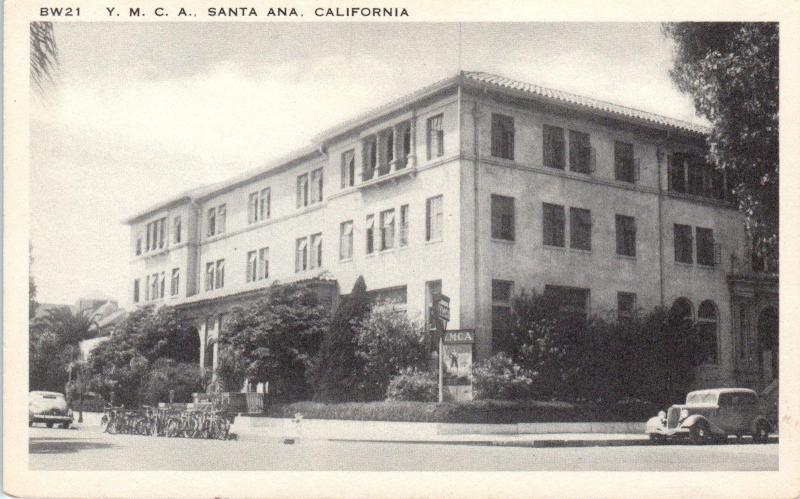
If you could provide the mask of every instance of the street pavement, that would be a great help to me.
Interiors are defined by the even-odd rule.
[[[33,470],[180,470],[369,471],[555,471],[717,471],[778,470],[778,444],[757,445],[749,442],[699,446],[681,445],[639,445],[604,447],[569,447],[535,448],[491,445],[415,444],[407,443],[334,441],[298,438],[294,444],[285,444],[282,439],[252,436],[226,441],[104,434],[97,427],[88,426],[75,429],[29,428],[29,467]]]

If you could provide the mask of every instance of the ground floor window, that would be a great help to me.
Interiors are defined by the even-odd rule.
[[[585,320],[587,318],[589,309],[589,289],[573,287],[552,285],[545,285],[544,296],[550,298],[558,309],[560,315],[565,319]]]
[[[699,353],[699,359],[700,363],[717,364],[717,346],[718,324],[718,317],[716,305],[712,301],[708,300],[701,303],[698,309],[697,329],[700,344]]]
[[[513,282],[504,280],[492,280],[492,351],[497,352],[501,351],[508,352],[512,351],[511,332],[511,301],[513,286]]]

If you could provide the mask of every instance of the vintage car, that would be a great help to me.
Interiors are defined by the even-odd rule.
[[[766,443],[772,429],[756,393],[752,390],[741,388],[720,388],[695,391],[688,393],[685,404],[673,405],[665,412],[661,411],[658,416],[650,419],[646,424],[646,432],[654,442],[662,442],[669,438],[685,437],[695,444],[727,441],[728,435],[735,435],[740,438],[748,433],[756,443]]]
[[[33,391],[29,393],[29,427],[36,423],[45,423],[49,429],[55,424],[61,425],[64,428],[69,428],[73,421],[73,416],[72,412],[68,407],[64,395],[56,392],[42,391]]]

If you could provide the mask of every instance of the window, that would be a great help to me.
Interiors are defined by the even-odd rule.
[[[697,264],[702,265],[711,266],[715,265],[715,248],[713,230],[711,229],[696,227],[696,244]]]
[[[366,218],[366,253],[369,254],[373,253],[374,249],[374,215],[369,214]]]
[[[165,278],[165,272],[161,272],[159,282],[159,298],[163,298],[165,295],[165,287],[166,283]]]
[[[429,160],[433,158],[443,156],[444,150],[444,145],[443,114],[438,115],[427,119],[427,159]]]
[[[163,218],[159,221],[159,235],[158,242],[159,240],[158,247],[162,249],[165,245],[165,224],[166,220],[167,219]]]
[[[692,227],[687,225],[674,224],[674,243],[675,261],[677,262],[691,264],[693,263],[693,254]]]
[[[147,275],[145,279],[145,288],[144,286],[145,292],[145,299],[146,301],[150,299],[150,284],[151,276]]]
[[[701,303],[698,309],[697,328],[700,343],[699,348],[699,359],[700,363],[717,364],[717,345],[718,323],[717,308],[713,301],[707,300]]]
[[[258,216],[259,220],[266,220],[270,218],[271,214],[271,188],[263,188],[260,192],[259,203]]]
[[[395,216],[394,209],[390,209],[381,212],[379,221],[381,238],[380,249],[383,250],[392,249],[394,246],[395,224]]]
[[[512,117],[498,114],[492,114],[491,135],[491,156],[512,160],[514,159],[514,121]]]
[[[310,268],[320,268],[322,265],[322,233],[318,233],[310,236],[311,251],[310,254]]]
[[[365,139],[363,143],[362,157],[363,165],[362,176],[363,180],[369,180],[373,177],[375,169],[377,166],[377,137],[372,136]]]
[[[514,198],[497,195],[491,195],[491,219],[491,238],[513,241],[515,237],[514,204]]]
[[[593,170],[593,152],[591,146],[589,134],[572,130],[569,130],[569,162],[571,171],[588,174]]]
[[[616,215],[616,251],[618,255],[636,257],[636,229],[635,218],[622,215]]]
[[[248,200],[248,223],[250,224],[255,223],[258,219],[258,215],[259,193],[255,192],[249,195]]]
[[[592,223],[590,210],[570,207],[570,247],[574,249],[591,250],[591,239]]]
[[[405,204],[400,207],[400,216],[399,239],[399,247],[405,247],[408,245],[409,205]]]
[[[180,216],[175,216],[173,222],[173,243],[177,244],[181,243],[182,235],[182,225]]]
[[[442,239],[443,219],[443,197],[440,195],[426,199],[426,241],[434,241]]]
[[[215,266],[214,262],[209,262],[206,264],[205,283],[205,290],[210,291],[214,289],[215,275]]]
[[[298,272],[305,271],[308,267],[308,259],[307,238],[303,237],[296,240],[296,248],[295,271]]]
[[[513,286],[513,282],[501,280],[492,280],[492,351],[497,352],[502,351],[509,352],[512,346],[511,337],[511,298]]]
[[[207,236],[212,236],[216,234],[216,208],[211,208],[208,210],[207,223]]]
[[[397,287],[386,288],[374,290],[368,292],[368,297],[372,305],[380,307],[381,306],[405,306],[407,303],[407,286],[399,286]]]
[[[617,292],[618,312],[618,321],[621,322],[633,319],[636,305],[636,293],[621,292]]]
[[[264,188],[259,191],[250,194],[248,201],[248,223],[253,223],[270,218],[271,202],[271,192],[270,188]]]
[[[352,186],[354,186],[355,180],[355,159],[354,150],[351,149],[342,153],[341,158],[341,188]]]
[[[430,281],[426,282],[426,286],[425,319],[425,323],[429,330],[435,328],[435,324],[433,323],[431,311],[433,304],[434,297],[442,293],[442,283],[440,279],[435,281]]]
[[[688,182],[687,189],[689,194],[697,195],[700,196],[705,195],[704,180],[704,171],[706,168],[704,163],[699,157],[693,156],[688,165]]]
[[[682,153],[676,153],[671,156],[668,167],[668,179],[669,189],[674,192],[682,193],[686,193],[686,155]]]
[[[176,296],[179,294],[180,282],[180,270],[181,269],[177,268],[172,269],[170,287],[170,292],[171,296]]]
[[[549,246],[565,247],[565,213],[564,206],[545,203],[543,203],[543,244]]]
[[[381,164],[379,173],[382,175],[389,173],[391,163],[394,159],[394,132],[392,128],[384,132],[381,136],[382,151],[381,158]]]
[[[259,262],[258,279],[269,279],[269,247],[264,247],[259,250]]]
[[[687,327],[691,325],[693,321],[693,309],[691,301],[686,298],[682,297],[676,299],[670,309],[670,315],[672,320],[681,321]]]
[[[146,225],[146,245],[145,250],[148,251],[164,248],[165,244],[165,230],[166,218],[160,218],[162,219],[154,220]],[[137,242],[137,254],[141,254],[141,244],[140,239]]]
[[[247,257],[246,282],[252,282],[257,280],[258,264],[256,251],[251,251],[247,253]]]
[[[137,256],[142,254],[142,237],[141,235],[137,235],[135,246],[135,253]]]
[[[322,168],[311,171],[311,197],[310,202],[311,204],[321,202],[323,198],[323,172]]]
[[[618,180],[632,183],[635,182],[635,168],[633,144],[615,141],[614,145],[615,167],[615,178]]]
[[[217,260],[216,265],[215,288],[219,289],[224,287],[224,279],[225,275],[224,270],[224,259],[219,259],[221,260]]]
[[[151,299],[155,300],[159,298],[159,275],[156,273],[151,276],[150,281],[150,295]]]
[[[550,298],[558,309],[559,313],[563,319],[572,320],[585,320],[588,314],[589,294],[589,289],[561,286],[546,285],[545,288],[544,296]]]
[[[543,125],[543,158],[544,166],[563,170],[565,166],[565,147],[564,130],[563,128],[547,125]]]
[[[140,281],[139,279],[135,279],[133,285],[133,301],[134,303],[138,303],[140,299]]]
[[[309,198],[309,185],[308,174],[302,174],[297,177],[296,207],[300,208],[308,206]]]
[[[353,221],[347,221],[340,224],[340,260],[352,259],[353,243]]]
[[[410,124],[407,123],[402,129],[402,149],[403,153],[398,164],[397,168],[400,169],[406,166],[407,159],[411,152],[411,131]]]

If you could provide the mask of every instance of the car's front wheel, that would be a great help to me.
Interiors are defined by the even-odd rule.
[[[704,421],[699,421],[690,428],[690,442],[696,445],[700,445],[705,444],[709,437],[709,431],[708,424]]]
[[[652,444],[663,444],[667,441],[665,436],[660,434],[653,433],[649,435],[649,439]]]
[[[754,443],[765,443],[768,441],[769,433],[769,424],[765,421],[759,421],[752,435]]]

